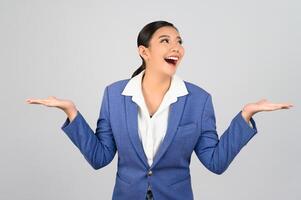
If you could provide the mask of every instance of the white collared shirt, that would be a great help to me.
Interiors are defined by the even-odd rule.
[[[147,157],[149,166],[151,166],[153,162],[153,159],[159,147],[163,140],[167,130],[169,112],[170,108],[170,104],[177,101],[177,97],[182,96],[188,94],[188,91],[184,82],[178,75],[174,74],[172,77],[171,83],[169,88],[165,94],[161,103],[159,107],[152,117],[149,116],[149,112],[147,107],[145,101],[142,91],[142,78],[146,70],[143,71],[129,80],[122,93],[122,95],[132,96],[132,100],[137,103],[138,107],[138,127],[139,137],[144,149],[144,151]]]

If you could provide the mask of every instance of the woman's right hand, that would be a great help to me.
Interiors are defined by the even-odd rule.
[[[54,96],[49,96],[48,98],[44,99],[37,99],[29,98],[31,99],[26,99],[26,102],[29,104],[40,104],[49,107],[56,107],[64,111],[67,115],[70,121],[71,121],[75,118],[77,114],[77,110],[75,104],[70,100],[59,99]]]

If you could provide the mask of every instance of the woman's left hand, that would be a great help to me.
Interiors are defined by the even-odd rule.
[[[283,109],[288,109],[292,107],[293,107],[293,105],[289,103],[274,103],[270,102],[266,99],[263,99],[255,103],[250,103],[244,106],[243,110],[242,111],[242,115],[247,122],[249,122],[252,116],[257,113],[263,111],[271,111]]]

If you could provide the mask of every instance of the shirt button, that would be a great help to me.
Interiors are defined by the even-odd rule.
[[[153,174],[151,170],[149,171],[148,172],[148,176],[151,176]]]

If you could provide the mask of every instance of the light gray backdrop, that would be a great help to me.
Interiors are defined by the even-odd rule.
[[[243,200],[265,199],[276,200],[291,199],[296,200],[301,198],[300,183],[301,174],[300,143],[300,67],[300,43],[301,4],[298,0],[202,1],[85,1],[74,0],[31,1],[0,0],[0,51],[1,81],[0,116],[1,122],[0,157],[0,199],[36,200],[65,199],[81,200],[86,199],[111,199],[116,171],[117,154],[110,165],[97,171],[92,168],[60,128],[67,116],[60,110],[37,105],[29,105],[24,102],[27,97],[45,98],[51,95],[73,100],[94,131],[105,86],[117,80],[128,78],[141,63],[136,46],[136,40],[138,33],[145,24],[155,20],[168,20],[178,27],[183,38],[186,54],[177,72],[183,79],[198,85],[212,94],[216,115],[218,133],[220,137],[235,116],[245,104],[265,98],[274,102],[291,102],[296,106],[291,109],[278,111],[257,113],[254,117],[258,127],[258,133],[241,151],[223,175],[216,175],[207,170],[193,153],[191,165],[192,182],[195,199],[212,200],[220,199],[231,200]]]

